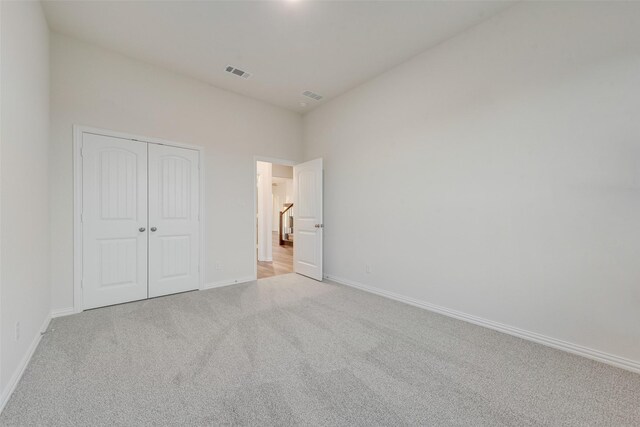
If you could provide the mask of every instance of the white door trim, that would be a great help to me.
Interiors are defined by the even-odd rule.
[[[257,262],[258,262],[256,246],[257,238],[256,218],[257,212],[257,162],[259,161],[288,166],[294,166],[300,162],[296,161],[262,156],[254,156],[253,163],[253,204],[252,221],[251,226],[253,230],[253,239],[251,245],[254,256],[254,269],[253,280],[257,280]]]
[[[199,152],[199,176],[200,186],[199,190],[200,204],[199,210],[200,222],[199,290],[205,289],[205,234],[206,223],[205,218],[205,182],[204,178],[205,174],[203,158],[204,151],[203,147],[174,142],[158,138],[142,136],[115,131],[102,129],[79,125],[73,125],[73,189],[74,193],[73,226],[74,241],[73,250],[74,254],[73,281],[74,288],[73,299],[73,313],[79,313],[83,311],[82,296],[82,278],[83,274],[82,267],[83,252],[82,235],[82,223],[81,219],[83,202],[82,197],[82,137],[84,133],[93,134],[155,144],[165,145],[194,150]]]

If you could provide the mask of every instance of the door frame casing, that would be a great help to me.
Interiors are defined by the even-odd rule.
[[[257,266],[258,260],[256,244],[257,240],[257,228],[256,224],[257,216],[257,162],[259,161],[292,167],[301,162],[293,160],[282,159],[263,156],[254,156],[253,161],[253,202],[252,225],[253,233],[252,247],[254,262],[254,269],[253,280],[257,280]]]
[[[83,134],[86,133],[152,144],[164,145],[198,151],[199,181],[199,250],[199,290],[205,289],[204,283],[205,273],[205,228],[206,224],[204,195],[205,181],[205,166],[203,160],[204,148],[200,146],[190,145],[152,137],[142,136],[122,132],[103,129],[80,125],[73,125],[73,191],[74,195],[73,206],[73,284],[74,288],[73,297],[73,313],[79,313],[83,311],[82,290],[83,264],[83,237],[82,233],[83,179],[82,173],[83,169],[82,147],[83,143]]]

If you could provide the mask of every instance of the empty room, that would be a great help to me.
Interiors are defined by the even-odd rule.
[[[299,426],[640,426],[640,1],[328,1],[312,0],[214,1],[170,0],[110,1],[0,0],[0,426]]]

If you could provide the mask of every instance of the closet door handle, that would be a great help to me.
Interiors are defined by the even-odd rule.
[[[144,232],[146,229],[144,227],[140,227],[139,230],[140,232]]]
[[[157,231],[157,228],[155,227],[151,227],[151,231],[153,232]]]

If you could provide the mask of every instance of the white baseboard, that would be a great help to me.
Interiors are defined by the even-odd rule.
[[[540,334],[461,312],[443,307],[363,284],[328,274],[324,276],[328,280],[401,302],[471,323],[551,347],[634,372],[640,373],[640,362],[628,359],[611,354]]]
[[[51,315],[51,319],[70,315],[76,314],[76,310],[72,307],[62,309],[52,310]]]
[[[248,276],[240,278],[209,283],[205,284],[200,290],[204,290],[222,287],[238,284],[250,282],[257,279],[253,276]]]
[[[20,362],[10,379],[5,389],[0,396],[0,413],[2,412],[23,375],[42,337],[42,334],[47,330],[52,316],[47,316],[41,328],[34,338],[32,342],[28,348],[26,353]]]

